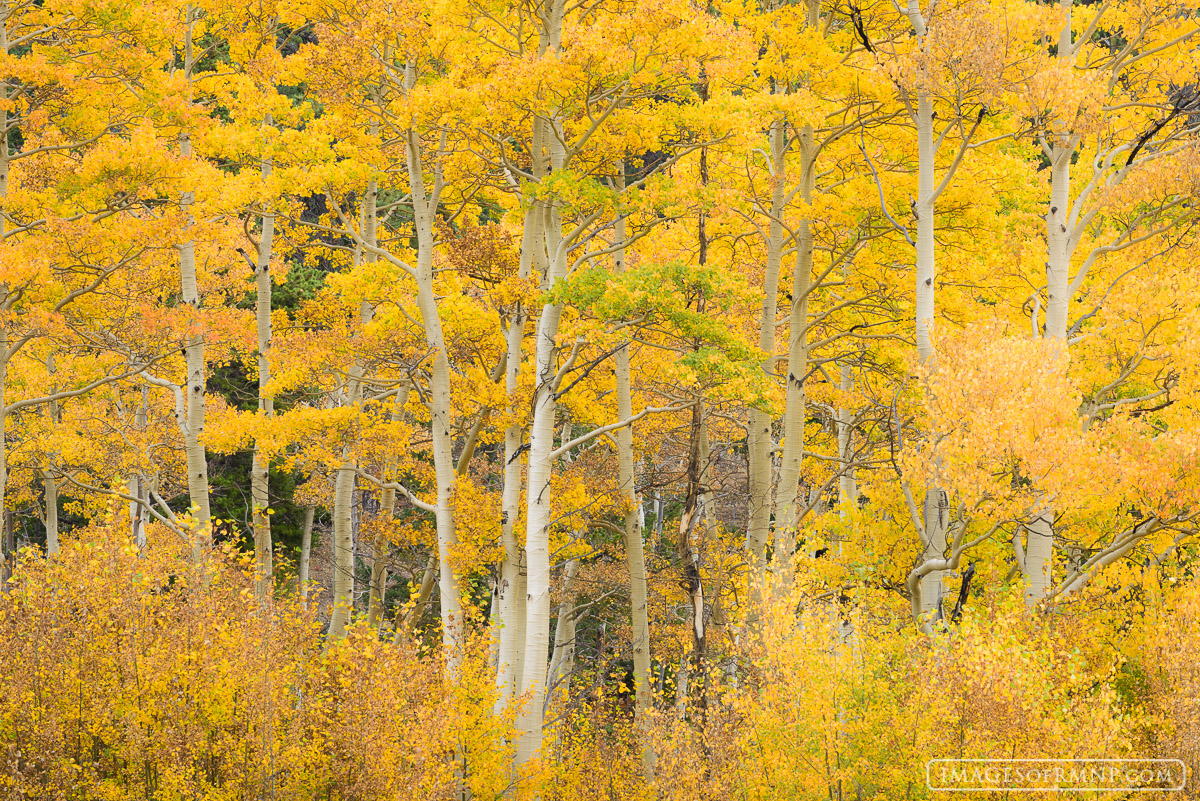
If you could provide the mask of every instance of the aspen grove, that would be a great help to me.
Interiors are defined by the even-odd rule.
[[[1200,771],[1200,92],[1200,5],[1165,0],[0,0],[0,799],[345,799],[680,799],[927,799],[933,759],[1164,759]]]

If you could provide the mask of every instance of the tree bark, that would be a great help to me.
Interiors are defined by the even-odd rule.
[[[271,300],[272,284],[270,272],[274,230],[274,216],[264,204],[255,274],[256,282],[256,324],[258,355],[258,413],[267,418],[273,417],[273,399],[268,395],[267,388],[271,376],[270,353],[272,341]],[[252,459],[251,480],[256,566],[256,593],[261,604],[269,597],[273,582],[273,547],[270,518],[269,481],[269,459],[262,451],[260,444],[256,440]],[[264,183],[269,180],[272,170],[271,160],[263,159],[259,172]],[[264,120],[264,125],[271,125],[269,113]]]
[[[567,682],[574,669],[575,641],[576,622],[574,606],[569,597],[569,591],[579,566],[578,560],[570,559],[565,567],[563,581],[564,600],[559,606],[554,642],[554,647],[548,679],[548,691],[545,703],[546,711],[553,705],[554,697],[560,693],[567,694],[567,687],[561,685]]]
[[[501,532],[505,555],[497,584],[498,602],[498,618],[493,624],[499,642],[496,679],[497,697],[494,713],[501,715],[514,698],[521,679],[519,652],[524,644],[525,595],[524,589],[523,551],[518,540],[515,527],[519,516],[522,484],[522,466],[520,455],[524,427],[513,418],[517,412],[519,383],[523,360],[523,341],[526,313],[519,301],[512,310],[507,333],[505,379],[507,410],[513,422],[505,428],[501,523]],[[540,272],[545,269],[544,212],[540,203],[536,201],[526,210],[520,255],[519,276],[524,281],[535,268]],[[541,148],[540,126],[534,126],[534,152]]]
[[[651,646],[648,613],[648,597],[641,511],[637,496],[633,444],[634,428],[632,424],[617,430],[619,490],[625,505],[624,533],[627,565],[630,583],[632,648],[635,704],[635,726],[644,726],[646,713],[652,708],[653,691],[650,679]],[[630,340],[614,356],[617,415],[618,421],[631,419],[633,415],[630,358]],[[641,744],[643,770],[649,777],[653,773],[655,757],[652,741],[642,737]],[[625,252],[623,246],[614,253],[614,271],[618,276],[625,272]],[[626,240],[625,219],[617,220],[615,236],[617,242],[622,243]],[[619,188],[624,189],[624,163],[618,163]]]
[[[396,492],[394,488],[388,487],[382,491],[379,514],[372,549],[372,563],[367,620],[368,626],[376,632],[384,619],[384,608],[386,599],[387,571],[387,562],[390,546],[388,535],[395,513]],[[397,392],[390,417],[393,422],[401,420],[411,389],[407,384]]]
[[[306,609],[307,605],[313,527],[315,514],[315,506],[309,505],[304,507],[304,515],[302,527],[302,537],[298,567],[298,591],[302,607]]]
[[[772,514],[773,462],[774,441],[771,434],[772,416],[761,409],[751,408],[748,415],[749,499],[747,541],[751,562],[750,613],[754,617],[761,602],[761,588],[766,576],[766,551]],[[759,329],[759,348],[768,356],[763,368],[770,374],[775,370],[774,355],[778,305],[778,285],[784,245],[783,217],[786,200],[786,156],[788,151],[786,125],[782,119],[771,124],[769,135],[772,191],[762,305]]]
[[[838,446],[838,454],[840,466],[839,485],[839,514],[844,522],[849,512],[856,508],[858,501],[858,491],[855,471],[852,467],[853,433],[852,426],[853,414],[850,408],[840,405],[836,411]],[[839,387],[841,392],[848,393],[854,389],[854,377],[849,365],[842,360],[839,364]],[[839,554],[841,544],[839,541]]]
[[[58,492],[57,481],[50,471],[43,471],[46,541],[46,549],[48,557],[56,557],[59,553],[58,504]]]
[[[700,570],[702,553],[698,543],[703,543],[706,531],[703,521],[703,511],[700,507],[701,445],[703,426],[702,402],[697,398],[692,407],[692,418],[689,436],[688,489],[680,522],[677,548],[682,575],[681,584],[689,596],[693,645],[692,660],[693,672],[700,687],[698,703],[702,710],[706,705],[707,616],[703,582]]]
[[[1068,225],[1071,207],[1071,163],[1078,141],[1069,131],[1063,131],[1054,140],[1051,155],[1051,187],[1049,209],[1046,219],[1047,245],[1047,301],[1043,337],[1054,340],[1064,352],[1068,349],[1067,332],[1071,298],[1070,267],[1074,247]],[[1026,527],[1027,539],[1025,554],[1025,606],[1031,610],[1048,595],[1053,583],[1054,527],[1055,510],[1049,498],[1042,498],[1032,522]],[[1058,58],[1068,65],[1074,62],[1071,30],[1072,0],[1060,0],[1063,22],[1058,43]]]
[[[526,615],[521,694],[531,693],[530,701],[522,710],[517,723],[518,736],[515,765],[525,765],[541,750],[549,641],[550,595],[550,526],[552,521],[551,454],[554,449],[556,412],[555,357],[562,304],[546,303],[542,307],[537,328],[535,352],[535,385],[529,447],[526,501]],[[563,241],[560,213],[556,200],[544,204],[546,222],[543,227],[549,266],[541,287],[548,293],[566,275],[566,245]],[[562,139],[553,120],[541,119],[537,122],[547,129],[542,138],[549,150],[551,171],[561,169],[566,159]]]
[[[918,359],[924,367],[933,361],[932,330],[936,311],[935,298],[935,160],[936,154],[933,104],[927,90],[923,86],[918,89],[915,121],[918,147],[918,196],[914,210],[917,220],[915,286],[915,325]],[[932,481],[925,489],[923,508],[922,562],[942,558],[946,549],[949,514],[948,494]],[[930,631],[933,619],[940,616],[945,570],[932,570],[921,579],[918,608],[923,630]],[[908,0],[907,13],[918,41],[924,41],[926,25],[918,0]]]
[[[188,336],[185,348],[186,382],[184,393],[186,400],[186,414],[182,424],[185,446],[188,491],[196,527],[193,533],[193,559],[198,563],[204,562],[211,547],[211,518],[207,460],[202,440],[206,413],[206,381],[205,342],[202,333]],[[189,239],[177,246],[180,262],[182,302],[198,313],[200,305],[195,258],[195,241]],[[197,13],[193,5],[186,6],[186,35],[184,45],[184,66],[188,89],[187,103],[192,103],[192,76],[195,65],[193,34]],[[180,208],[189,231],[193,223],[194,191],[188,190],[181,195]],[[185,128],[180,133],[181,156],[186,159],[192,159],[192,146],[189,129]]]
[[[351,508],[356,481],[355,463],[351,456],[351,448],[343,448],[344,461],[336,474],[332,524],[333,597],[329,633],[330,639],[338,639],[344,636],[353,612],[353,553]]]
[[[806,406],[805,377],[808,372],[808,342],[807,338],[808,302],[812,277],[814,241],[809,218],[803,217],[797,223],[797,247],[791,294],[792,302],[789,318],[789,345],[786,371],[785,410],[780,474],[776,500],[775,559],[780,592],[791,587],[794,566],[793,557],[796,541],[799,484],[805,440]],[[801,176],[800,195],[806,206],[811,203],[815,182],[815,155],[812,126],[803,126],[799,135]]]

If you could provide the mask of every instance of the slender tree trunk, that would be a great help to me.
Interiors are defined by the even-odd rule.
[[[457,477],[453,456],[451,388],[449,359],[433,285],[433,227],[441,190],[441,163],[435,163],[432,193],[426,186],[421,144],[415,131],[410,130],[406,135],[408,176],[414,212],[414,225],[418,243],[416,266],[417,299],[427,344],[432,355],[430,372],[429,401],[434,466],[437,492],[436,515],[439,553],[442,635],[447,677],[453,680],[458,677],[465,633],[460,591],[452,557],[457,544],[454,500]],[[416,78],[411,66],[407,75],[410,82]]]
[[[150,512],[149,508],[150,492],[149,478],[145,473],[139,472],[128,479],[128,494],[140,502],[130,501],[129,511],[131,531],[131,539],[137,544],[139,555],[144,552],[146,545],[147,530],[150,520]],[[135,429],[140,432],[144,432],[148,424],[148,412],[149,394],[147,386],[142,386],[140,403],[135,414]]]
[[[625,506],[624,524],[626,555],[630,584],[633,666],[635,702],[635,726],[644,726],[646,713],[652,708],[653,691],[650,679],[650,631],[648,613],[648,596],[641,513],[636,488],[633,444],[634,428],[632,424],[617,430],[619,487]],[[633,417],[631,390],[630,341],[615,354],[615,372],[617,416],[619,422]],[[641,740],[643,771],[652,776],[655,760],[653,745],[647,737]],[[625,272],[625,252],[622,247],[614,255],[614,272],[619,275]],[[626,236],[625,221],[622,217],[616,224],[616,241],[624,243]],[[624,163],[618,163],[618,189],[624,189]]]
[[[412,628],[420,617],[425,607],[429,602],[438,583],[439,573],[435,555],[429,561],[422,575],[415,601],[397,628],[394,641],[399,642],[401,637]]]
[[[533,423],[531,427],[526,511],[527,599],[523,671],[520,693],[532,693],[531,701],[523,708],[518,725],[520,735],[516,757],[517,765],[531,760],[542,746],[542,716],[546,687],[546,664],[549,641],[550,569],[549,530],[551,523],[551,487],[552,465],[550,455],[554,447],[556,402],[552,383],[555,374],[553,358],[561,309],[558,304],[546,304],[539,321],[536,354],[536,382]]]
[[[1074,248],[1067,225],[1071,208],[1071,163],[1078,141],[1067,130],[1054,137],[1051,156],[1051,187],[1049,211],[1046,217],[1047,235],[1047,300],[1044,337],[1055,341],[1064,352],[1068,349],[1067,332],[1071,298],[1070,281],[1070,265]],[[1051,591],[1053,570],[1055,509],[1051,500],[1043,497],[1032,522],[1026,527],[1027,543],[1025,554],[1025,601],[1028,609],[1033,609]],[[1063,22],[1058,44],[1058,58],[1067,65],[1073,64],[1074,54],[1071,31],[1072,0],[1060,0]]]
[[[351,508],[356,481],[355,462],[350,457],[351,449],[346,447],[343,451],[345,460],[336,474],[332,520],[333,602],[329,633],[331,639],[343,638],[353,612],[353,554]]]
[[[315,515],[315,506],[309,505],[304,507],[304,515],[302,527],[302,537],[298,567],[298,590],[302,607],[307,609],[307,599],[308,595],[313,527]]]
[[[387,536],[394,515],[395,499],[395,490],[391,488],[382,490],[379,515],[372,547],[372,556],[368,603],[367,624],[373,631],[377,631],[383,620],[388,578],[387,566],[389,551],[389,542]]]
[[[767,545],[772,514],[773,462],[772,415],[760,409],[751,408],[748,415],[749,500],[747,540],[751,563],[750,614],[755,617],[761,600],[761,587],[766,577]],[[763,368],[769,373],[775,372],[774,358],[778,303],[778,286],[784,243],[783,217],[786,199],[786,173],[787,135],[785,121],[778,120],[772,123],[769,134],[772,190],[762,305],[759,329],[759,347],[768,356]]]
[[[381,491],[380,520],[376,527],[372,551],[372,566],[367,621],[373,631],[378,630],[384,618],[384,607],[386,599],[387,571],[387,562],[389,550],[389,541],[388,536],[395,513],[396,490],[389,487]],[[394,423],[400,420],[410,392],[410,387],[406,384],[397,394],[391,414],[391,419]]]
[[[56,557],[59,553],[58,506],[58,489],[56,480],[50,471],[43,471],[45,515],[46,543],[47,556]]]
[[[556,410],[555,357],[562,304],[548,303],[542,307],[537,328],[535,354],[535,385],[529,447],[526,511],[527,600],[521,694],[531,693],[531,701],[522,709],[517,726],[519,736],[514,763],[521,766],[534,758],[541,749],[549,640],[550,596],[550,564],[549,531],[552,520],[551,455],[554,448]],[[545,203],[546,219],[543,229],[549,258],[543,289],[549,292],[566,273],[566,246],[562,239],[561,217],[557,202]],[[565,159],[565,153],[553,120],[538,120],[547,129],[544,138],[551,154],[550,163],[553,170],[562,169]]]
[[[258,355],[258,412],[265,417],[273,417],[273,399],[268,395],[267,386],[270,380],[270,351],[272,342],[271,301],[272,283],[270,272],[274,229],[274,216],[264,204],[255,274],[257,295],[256,304],[256,320]],[[262,451],[260,444],[256,440],[251,471],[251,487],[256,564],[256,593],[260,602],[265,601],[270,595],[274,571],[269,492],[269,459]],[[264,183],[270,179],[272,162],[264,158],[259,172]],[[271,118],[268,114],[263,124],[271,125]]]
[[[692,619],[691,624],[693,643],[692,661],[693,671],[700,686],[699,706],[703,709],[706,705],[705,686],[707,647],[707,624],[705,596],[700,568],[702,553],[699,544],[703,543],[706,531],[702,521],[703,511],[700,507],[701,441],[703,426],[702,403],[698,397],[692,407],[692,419],[689,437],[688,490],[680,522],[677,549],[683,574],[682,583],[689,595]]]
[[[690,689],[689,684],[689,657],[685,655],[681,657],[675,677],[675,707],[677,715],[682,718],[686,715],[689,693]]]
[[[5,564],[4,577],[5,581],[12,577],[16,564],[17,554],[15,524],[15,511],[5,509],[4,514],[4,549],[7,556]]]
[[[128,509],[131,537],[132,541],[136,543],[140,553],[144,548],[144,533],[141,529],[141,504],[131,500],[128,505]],[[141,499],[141,475],[131,475],[127,481],[127,494],[133,498]]]
[[[568,594],[579,566],[578,560],[570,559],[565,567],[563,581],[564,600],[559,606],[554,642],[554,647],[548,679],[549,687],[545,703],[546,711],[552,706],[555,696],[561,692],[567,695],[567,687],[560,685],[560,678],[565,685],[574,669],[575,639],[576,620],[573,604]]]
[[[805,378],[808,372],[808,343],[807,339],[808,301],[812,277],[814,241],[809,218],[801,218],[797,225],[797,246],[792,288],[792,303],[789,319],[789,345],[786,371],[785,410],[779,484],[776,500],[775,557],[781,592],[791,587],[796,537],[798,506],[797,501],[805,440],[806,407]],[[811,203],[815,181],[815,157],[812,126],[805,126],[800,130],[801,197],[805,204]]]
[[[915,325],[918,359],[923,366],[934,360],[931,333],[935,317],[935,232],[934,219],[936,146],[934,135],[934,112],[931,98],[925,88],[918,89],[915,123],[918,143],[918,196],[914,210],[917,224],[916,250]],[[926,487],[923,506],[922,561],[942,558],[946,549],[949,518],[949,500],[945,491],[933,483]],[[930,630],[933,618],[940,616],[945,570],[932,570],[921,579],[919,603],[915,605],[924,630]],[[908,0],[908,15],[918,40],[924,40],[926,28],[918,0]]]
[[[357,485],[357,459],[352,445],[348,444],[342,448],[343,461],[336,474],[332,524],[333,589],[330,637],[334,639],[342,637],[354,614],[355,556],[354,536],[355,492]],[[360,410],[362,404],[364,371],[362,360],[359,356],[349,370],[347,393],[347,405]],[[360,321],[365,326],[372,319],[373,309],[365,299],[360,305]]]
[[[838,453],[841,472],[839,478],[839,514],[843,520],[857,506],[858,496],[856,474],[852,466],[853,434],[852,427],[853,413],[849,407],[839,406],[836,412],[838,443]],[[839,365],[839,388],[844,394],[853,391],[854,385],[853,374],[849,366],[843,360]]]
[[[198,564],[205,559],[211,546],[211,519],[207,460],[202,440],[206,414],[206,381],[205,342],[202,333],[189,336],[185,349],[186,383],[184,390],[186,402],[186,418],[183,422],[188,490],[196,526],[193,536],[193,558]],[[176,246],[180,256],[181,296],[184,303],[198,313],[200,305],[195,258],[195,243],[192,238]],[[187,10],[184,67],[188,88],[187,102],[192,103],[192,75],[195,64],[193,44],[193,31],[197,16],[195,7],[188,3]],[[180,208],[189,231],[193,221],[194,191],[188,190],[181,195]],[[180,137],[181,156],[186,159],[192,159],[192,146],[189,129],[183,128]]]
[[[348,444],[343,450],[343,462],[336,475],[334,496],[332,544],[334,565],[333,606],[330,627],[330,637],[335,639],[343,636],[354,612],[355,560],[355,492],[357,484],[357,460],[352,447]],[[377,185],[373,176],[368,182],[362,206],[362,228],[365,241],[373,246],[375,242],[375,229]],[[361,410],[364,394],[363,383],[364,373],[363,358],[360,353],[349,371],[346,401],[350,406]],[[365,327],[373,320],[374,308],[365,298],[360,305],[360,324]],[[377,256],[369,250],[362,256],[369,262],[374,262]]]
[[[526,653],[524,649],[528,610],[528,569],[526,561],[527,555],[523,548],[520,553],[516,579],[514,617],[515,622],[513,635],[516,645],[515,662],[513,666],[514,684],[512,695],[516,697],[520,688],[520,683],[524,674],[524,668],[526,660]]]
[[[512,422],[505,430],[501,523],[502,540],[505,554],[497,584],[498,618],[494,623],[499,644],[497,662],[496,686],[498,690],[495,713],[501,715],[514,698],[522,677],[518,667],[520,649],[524,644],[525,599],[523,585],[523,552],[516,534],[522,484],[522,464],[520,458],[523,428],[514,418],[517,413],[519,382],[523,361],[523,341],[526,313],[519,301],[512,311],[507,334],[505,378],[507,410]],[[526,211],[520,257],[519,277],[525,281],[534,269],[545,270],[545,244],[541,224],[545,220],[541,203],[534,201]],[[534,126],[534,152],[541,150],[540,126]]]
[[[700,486],[698,498],[698,502],[704,522],[708,531],[715,531],[719,524],[716,513],[716,506],[709,488],[713,482],[714,469],[711,446],[704,401],[700,400],[700,408],[701,426],[699,436],[700,459]]]

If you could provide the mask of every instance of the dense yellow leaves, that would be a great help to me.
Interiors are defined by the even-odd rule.
[[[936,360],[925,379],[926,444],[906,450],[905,459],[918,485],[931,481],[954,487],[968,509],[984,503],[995,504],[990,514],[1019,513],[1022,508],[1008,506],[1033,479],[1041,486],[1064,490],[1091,471],[1078,418],[1079,394],[1067,376],[1064,349],[1055,341],[1009,336],[994,329],[976,329],[954,339],[938,339]]]
[[[414,642],[382,643],[363,631],[322,652],[314,620],[289,601],[259,610],[243,567],[233,553],[207,566],[205,578],[187,567],[174,535],[155,527],[146,557],[114,536],[86,537],[91,542],[68,545],[56,562],[26,561],[0,603],[6,673],[0,684],[0,724],[4,728],[2,786],[6,794],[123,799],[237,798],[248,787],[271,787],[285,797],[452,798],[455,785],[453,754],[471,759],[471,786],[477,793],[493,793],[502,781],[504,722],[491,719],[488,680],[479,663],[469,663],[458,686],[444,686],[437,667],[419,658]]]
[[[267,4],[12,0],[0,6],[6,52],[0,53],[0,519],[24,551],[0,600],[0,788],[13,797],[389,799],[426,798],[922,798],[921,765],[934,756],[1196,754],[1194,536],[1200,492],[1200,331],[1194,258],[1200,172],[1195,9],[1175,0],[1072,4],[992,0],[859,4],[670,0],[569,2],[284,0]],[[1023,601],[1036,527],[1051,528],[1045,591]],[[911,613],[925,577],[943,596],[918,632]],[[543,709],[539,693],[549,665],[561,671]],[[215,507],[213,530],[198,530],[202,499]],[[930,324],[933,355],[913,351]],[[513,755],[539,734],[542,753]],[[248,575],[251,535],[261,576]]]

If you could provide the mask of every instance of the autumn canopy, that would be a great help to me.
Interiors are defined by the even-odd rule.
[[[0,712],[0,799],[129,799],[929,799],[929,759],[1174,759],[1200,769],[1200,295],[1200,6],[1170,0],[485,0],[0,0]]]

